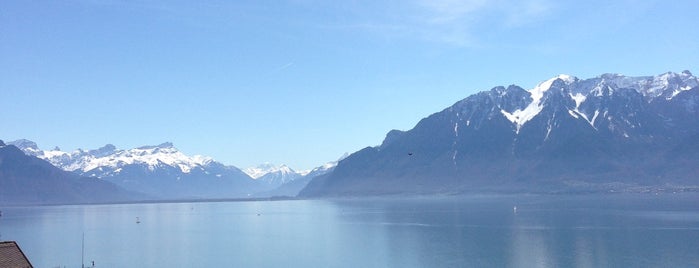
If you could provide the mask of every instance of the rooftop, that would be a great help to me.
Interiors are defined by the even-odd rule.
[[[7,268],[34,268],[19,247],[16,242],[12,241],[4,241],[0,243],[0,267]]]

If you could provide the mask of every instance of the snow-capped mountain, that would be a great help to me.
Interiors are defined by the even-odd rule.
[[[15,204],[38,204],[112,202],[138,200],[144,196],[128,192],[109,182],[94,178],[81,177],[75,174],[60,169],[41,159],[27,155],[15,146],[5,144],[0,139],[0,187],[0,205]]]
[[[331,174],[312,180],[301,194],[306,196],[411,193],[459,192],[479,190],[502,191],[584,191],[644,185],[681,184],[699,185],[699,155],[688,148],[696,148],[699,143],[699,79],[688,71],[677,73],[670,72],[655,76],[630,77],[618,74],[605,74],[587,80],[568,75],[560,75],[547,80],[528,91],[517,86],[499,87],[472,95],[439,112],[422,120],[410,131],[390,131],[381,145],[360,150],[339,163]]]
[[[242,170],[251,177],[272,187],[277,187],[283,184],[287,183],[304,176],[307,172],[298,172],[291,168],[286,165],[279,165],[279,166],[269,163],[265,163],[254,167],[250,167]]]
[[[150,170],[154,170],[163,165],[167,165],[175,168],[184,173],[189,173],[194,169],[202,169],[207,165],[213,162],[212,158],[198,155],[190,156],[185,155],[174,147],[172,143],[165,143],[155,146],[145,146],[126,150],[118,149],[113,144],[108,144],[98,149],[86,151],[79,149],[73,152],[65,152],[58,149],[46,151],[40,150],[34,142],[26,140],[17,140],[9,143],[22,149],[26,153],[48,161],[54,165],[65,170],[86,174],[95,177],[105,177],[113,175],[120,172],[124,166],[131,165],[141,165],[145,166]]]
[[[311,178],[319,176],[324,175],[333,171],[333,170],[338,164],[341,161],[349,156],[349,153],[344,153],[338,160],[329,162],[326,163],[309,171],[304,174],[304,177]]]
[[[300,171],[296,171],[286,165],[276,165],[268,162],[252,167],[248,167],[242,171],[254,179],[261,181],[269,185],[278,186],[288,183],[300,178],[312,178],[316,176],[323,175],[332,171],[339,161],[340,161],[350,155],[346,153],[336,161],[331,161],[310,170]]]
[[[303,175],[284,164],[280,165],[277,165],[267,162],[256,166],[243,169],[244,172],[254,179],[258,179],[270,173],[294,174]]]
[[[337,166],[338,162],[347,157],[347,152],[341,158],[336,161],[329,162],[322,165],[311,170],[302,172],[297,172],[300,176],[292,180],[287,181],[279,185],[275,188],[269,191],[260,192],[255,195],[259,197],[282,196],[288,196],[295,197],[308,183],[312,179],[316,177],[325,175],[331,172]],[[275,167],[266,169],[268,170],[279,169],[273,165],[264,164],[256,170],[264,169],[266,167]],[[257,177],[261,179],[268,175],[272,175],[275,173],[269,173],[260,177]],[[251,172],[255,171],[252,169],[247,169]]]
[[[18,147],[28,154],[48,161],[55,166],[82,176],[96,177],[111,181],[129,190],[137,191],[163,198],[207,198],[244,197],[264,188],[236,167],[224,165],[215,161],[211,158],[198,155],[188,156],[181,152],[170,143],[165,143],[155,146],[146,146],[130,149],[117,149],[114,145],[108,144],[98,149],[85,151],[80,149],[73,152],[65,152],[58,149],[43,151],[34,142],[26,140],[19,140],[8,143]]]

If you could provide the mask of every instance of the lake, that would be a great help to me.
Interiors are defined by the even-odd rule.
[[[4,207],[0,219],[0,240],[16,240],[35,267],[81,267],[81,242],[84,233],[84,263],[89,267],[94,259],[95,267],[695,267],[699,266],[699,193],[678,194],[629,194],[564,196],[554,195],[483,196],[270,201],[170,203]]]

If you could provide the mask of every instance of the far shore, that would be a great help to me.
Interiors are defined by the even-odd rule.
[[[280,201],[311,200],[363,199],[382,198],[414,198],[476,196],[506,196],[529,195],[547,195],[556,196],[567,195],[571,196],[592,195],[617,195],[622,194],[645,195],[661,195],[691,193],[699,193],[699,187],[673,187],[667,188],[663,187],[651,188],[643,187],[641,188],[620,190],[598,191],[547,192],[473,192],[430,194],[396,194],[374,195],[349,195],[318,197],[298,197],[284,196],[262,197],[234,198],[193,198],[171,199],[154,199],[132,200],[121,201],[73,203],[69,202],[59,203],[20,203],[0,204],[0,207],[22,207],[45,206],[97,205],[136,204],[179,203],[243,202]]]

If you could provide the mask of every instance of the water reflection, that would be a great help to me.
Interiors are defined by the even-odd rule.
[[[625,196],[618,196],[619,200],[604,198],[600,200],[581,197],[552,197],[457,198],[404,200],[339,201],[334,204],[352,213],[342,214],[343,221],[353,224],[364,225],[364,229],[380,228],[389,249],[391,262],[395,264],[395,258],[408,255],[410,260],[399,264],[403,267],[439,266],[444,267],[634,267],[660,266],[682,266],[699,263],[699,257],[692,255],[699,247],[699,210],[695,207],[676,206],[677,199],[644,201],[639,203],[627,200]],[[513,213],[512,204],[519,204],[518,213]],[[668,213],[667,209],[688,209]],[[688,200],[695,204],[693,197]]]
[[[471,197],[285,201],[272,202],[180,203],[2,208],[3,216],[0,220],[2,239],[17,240],[36,267],[80,267],[81,234],[85,234],[85,263],[95,260],[97,267],[475,267],[683,267],[699,265],[699,198],[695,195],[689,197],[652,199],[633,197],[594,197],[527,196],[505,197],[483,196]],[[514,204],[518,207],[517,214],[513,213]]]

